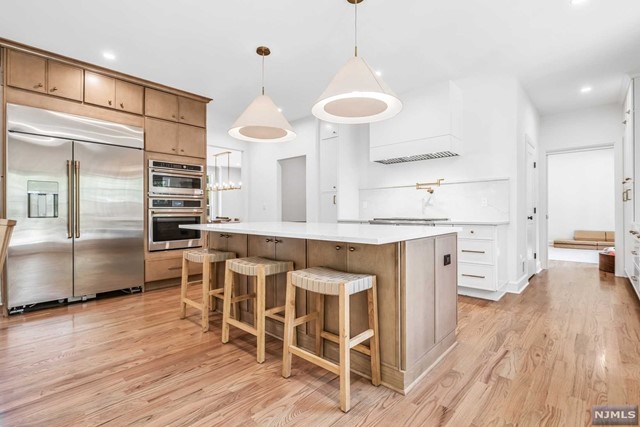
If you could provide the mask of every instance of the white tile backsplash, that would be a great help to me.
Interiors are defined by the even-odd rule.
[[[425,190],[417,190],[413,187],[361,189],[359,194],[360,204],[360,219],[366,220],[377,217],[446,218],[462,221],[509,221],[509,179],[493,179],[491,180],[456,182],[445,182],[439,187],[434,187],[434,193],[430,194]]]

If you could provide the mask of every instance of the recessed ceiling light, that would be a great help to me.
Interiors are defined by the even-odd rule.
[[[588,0],[570,0],[570,4],[573,5],[578,5],[584,3],[588,2],[586,1]]]
[[[282,112],[283,111],[282,108],[279,107],[277,108],[278,112]]]
[[[382,72],[378,70],[377,71],[376,69],[375,74],[380,77],[381,75],[382,77]]]
[[[586,87],[582,87],[580,90],[581,93],[588,93],[592,91],[592,87],[588,86],[584,86]]]
[[[104,52],[103,53],[103,57],[108,60],[115,60],[116,58],[115,54],[111,52],[106,51]]]

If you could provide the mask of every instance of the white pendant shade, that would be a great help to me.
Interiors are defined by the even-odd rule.
[[[266,95],[259,95],[253,101],[239,117],[228,132],[230,136],[241,140],[255,142],[282,142],[294,140],[296,135],[290,124],[279,110],[270,97]]]
[[[363,59],[357,56],[350,59],[338,72],[312,109],[312,113],[318,118],[328,122],[350,124],[372,123],[390,118],[401,112],[402,102],[380,77],[376,75]]]

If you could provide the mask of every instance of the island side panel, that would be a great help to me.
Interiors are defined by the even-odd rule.
[[[435,266],[433,261],[435,257],[435,239],[429,238],[403,242],[402,247],[401,267],[402,283],[402,304],[403,308],[402,327],[404,334],[401,368],[405,370],[411,367],[434,347],[435,343]]]
[[[436,238],[436,258],[435,262],[436,268],[435,284],[436,308],[436,313],[435,336],[436,342],[440,342],[447,338],[451,333],[454,333],[457,326],[457,235],[447,235]],[[450,256],[448,265],[443,261],[446,256]]]

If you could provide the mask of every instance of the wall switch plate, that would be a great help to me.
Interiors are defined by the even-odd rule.
[[[451,264],[451,256],[450,254],[446,254],[445,256],[444,254],[444,265],[446,266]]]

